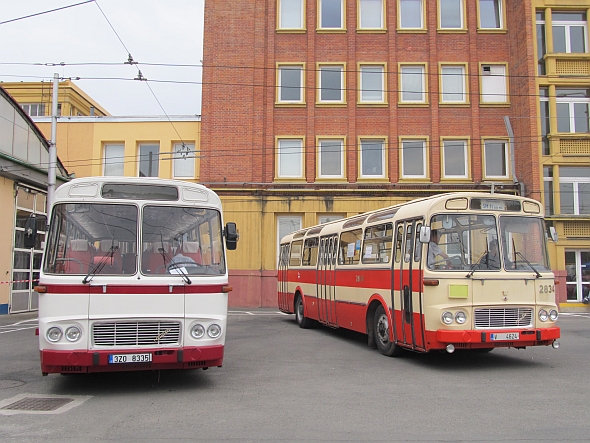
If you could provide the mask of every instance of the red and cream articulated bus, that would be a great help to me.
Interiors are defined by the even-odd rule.
[[[73,180],[56,189],[39,285],[35,289],[39,294],[39,341],[42,374],[171,369],[191,369],[221,366],[223,361],[229,287],[225,249],[235,249],[238,238],[235,224],[229,223],[224,227],[220,200],[215,193],[198,184],[169,180],[138,178],[93,177]],[[25,242],[34,242],[35,232],[29,230]]]
[[[278,276],[278,303],[281,311],[295,314],[299,327],[308,328],[318,322],[327,326],[344,328],[367,334],[369,344],[388,356],[398,355],[406,349],[421,352],[462,349],[488,351],[498,347],[559,346],[560,331],[556,324],[558,313],[555,297],[554,276],[549,267],[543,209],[539,203],[531,199],[499,194],[471,193],[452,193],[421,199],[293,232],[281,240]]]

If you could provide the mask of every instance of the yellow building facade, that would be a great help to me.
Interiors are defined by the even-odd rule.
[[[559,237],[558,243],[550,243],[551,265],[566,287],[562,297],[559,301],[562,308],[587,308],[584,302],[590,291],[590,61],[588,18],[590,14],[590,0],[537,0],[532,2],[535,25],[537,72],[536,84],[538,93],[540,173],[543,182],[538,185],[542,190],[547,222],[557,229]]]

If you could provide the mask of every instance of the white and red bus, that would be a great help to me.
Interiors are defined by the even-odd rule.
[[[498,347],[559,346],[560,329],[556,325],[558,311],[555,299],[554,276],[549,267],[543,209],[539,203],[531,199],[499,194],[471,193],[454,193],[425,198],[293,232],[281,240],[278,271],[278,304],[281,311],[295,314],[299,327],[308,328],[318,322],[327,326],[350,329],[367,335],[369,344],[388,356],[400,355],[404,349],[421,352],[462,349],[488,351]]]
[[[139,178],[92,177],[72,180],[56,189],[39,285],[35,288],[39,295],[39,342],[42,373],[81,373],[114,371],[206,368],[223,365],[229,287],[225,249],[235,249],[238,238],[235,224],[229,223],[224,227],[220,200],[215,193],[201,185],[171,180]],[[36,233],[28,231],[26,240],[30,242]]]

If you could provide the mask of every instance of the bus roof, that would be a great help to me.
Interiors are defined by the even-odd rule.
[[[437,210],[456,211],[464,211],[471,207],[471,210],[492,211],[499,211],[501,206],[500,202],[522,202],[518,211],[507,209],[513,213],[517,212],[540,216],[544,213],[540,202],[529,198],[505,194],[474,192],[457,192],[440,194],[386,207],[334,221],[302,229],[288,234],[281,239],[281,243],[288,243],[292,241],[319,234],[327,235],[346,230],[353,229],[367,225],[371,225],[393,220],[395,218],[411,218],[420,215],[426,216]],[[479,208],[474,209],[470,204],[471,200],[479,202]]]

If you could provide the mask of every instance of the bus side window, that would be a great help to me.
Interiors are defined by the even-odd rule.
[[[290,256],[289,263],[290,266],[300,266],[301,264],[301,254],[303,242],[304,241],[300,240],[292,243]]]
[[[312,237],[314,238],[309,238],[305,240],[303,252],[303,256],[302,265],[305,266],[316,266],[318,258],[318,237]]]
[[[395,262],[400,264],[402,252],[403,227],[403,224],[399,223],[397,227],[396,241],[395,256]]]
[[[392,233],[393,229],[391,224],[384,224],[375,226],[367,227],[365,231],[365,239],[363,245],[362,263],[389,263],[392,246]]]
[[[422,252],[422,244],[420,241],[420,230],[422,226],[422,223],[418,223],[416,226],[415,244],[414,247],[414,260],[415,262],[419,262],[421,258]]]
[[[405,247],[404,262],[409,263],[411,260],[411,255],[413,243],[413,224],[409,222],[406,226],[406,238]]]
[[[340,241],[339,264],[354,265],[359,263],[361,252],[361,248],[362,230],[360,229],[341,233]]]

